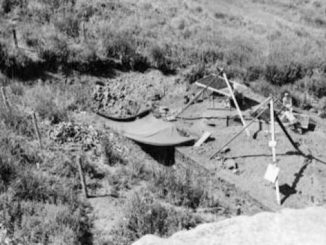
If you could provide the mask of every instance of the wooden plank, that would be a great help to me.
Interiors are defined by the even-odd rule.
[[[238,86],[237,87],[238,92],[242,93],[242,94],[245,98],[249,99],[258,103],[262,103],[267,98],[255,92],[249,87],[243,84],[233,81],[229,80],[230,84]],[[221,76],[215,76],[216,83],[212,84],[214,85],[207,89],[214,92],[215,92],[224,96],[231,97],[231,94],[230,94],[227,86],[222,86],[221,81],[224,81],[224,78]],[[200,87],[203,87],[207,86],[208,82],[215,77],[213,75],[209,76],[208,76],[196,81],[195,84]]]
[[[274,110],[274,116],[276,120],[276,121],[279,125],[286,136],[292,145],[300,154],[304,155],[304,153],[299,149],[297,144],[292,138],[288,132],[278,116],[275,112]]]
[[[87,187],[84,174],[83,171],[82,164],[82,160],[80,156],[78,156],[77,159],[77,164],[80,177],[80,180],[84,196],[87,200],[88,197],[88,194]]]
[[[8,100],[6,94],[5,87],[1,87],[1,90],[2,98],[6,109],[9,113],[11,110],[11,108],[10,108]]]
[[[36,135],[38,139],[41,150],[43,147],[41,137],[39,130],[37,119],[35,112],[34,112],[32,116],[33,116],[33,122]]]
[[[194,147],[198,147],[202,145],[211,135],[213,133],[209,132],[205,131],[207,132],[204,132],[204,133],[199,140],[195,143]]]
[[[231,95],[225,91],[225,87],[224,89],[217,89],[210,87],[208,87],[207,90],[209,90],[213,92],[215,92],[224,96],[231,97]],[[207,85],[202,84],[198,82],[195,82],[195,86],[196,85],[199,87],[205,88]]]

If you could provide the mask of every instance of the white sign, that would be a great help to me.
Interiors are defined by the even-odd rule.
[[[272,140],[270,141],[269,142],[269,147],[274,148],[276,147],[277,143],[274,139],[274,141]]]
[[[273,183],[275,183],[277,179],[280,169],[281,168],[279,168],[274,164],[269,164],[265,173],[264,178],[269,181]]]
[[[207,132],[205,132],[199,140],[195,143],[194,147],[198,147],[202,145],[211,135],[213,133]]]

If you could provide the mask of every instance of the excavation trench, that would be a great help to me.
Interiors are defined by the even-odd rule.
[[[203,186],[207,194],[213,199],[218,201],[219,205],[228,211],[225,214],[230,216],[243,214],[250,215],[264,211],[273,211],[273,209],[265,205],[254,198],[245,191],[241,190],[234,184],[225,179],[219,175],[216,175],[217,171],[207,168],[182,151],[183,147],[160,147],[144,145],[140,145],[143,150],[160,164],[167,166],[169,168],[173,168],[180,173],[185,174],[190,171],[196,179],[202,179],[205,186]]]

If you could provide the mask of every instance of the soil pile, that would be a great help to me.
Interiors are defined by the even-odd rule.
[[[155,109],[164,99],[166,95],[172,96],[175,94],[181,94],[184,90],[184,86],[175,84],[175,77],[166,78],[161,72],[153,70],[145,74],[132,73],[123,75],[105,82],[103,81],[98,81],[94,90],[93,99],[93,109],[105,115],[122,118],[134,116],[143,110],[152,108]]]

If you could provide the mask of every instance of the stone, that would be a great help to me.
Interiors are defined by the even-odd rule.
[[[225,161],[224,164],[225,167],[230,170],[234,170],[238,169],[238,165],[236,161],[232,159],[229,159]]]
[[[300,210],[294,209],[284,209],[278,212],[262,212],[252,216],[238,216],[218,222],[212,223],[202,224],[193,229],[178,232],[168,238],[160,238],[154,235],[146,235],[139,240],[133,243],[133,245],[197,245],[205,244],[216,245],[241,245],[245,244],[256,245],[294,244],[299,245],[322,245],[326,244],[326,208],[325,207],[312,207]]]

